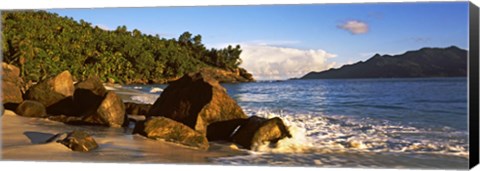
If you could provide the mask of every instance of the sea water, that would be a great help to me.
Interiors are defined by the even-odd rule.
[[[467,78],[410,78],[408,79],[357,79],[262,81],[252,83],[222,84],[230,96],[235,99],[245,112],[249,115],[255,115],[269,118],[274,117],[282,118],[292,134],[292,138],[283,139],[275,145],[256,145],[247,155],[209,159],[214,164],[249,165],[347,167],[414,168],[456,168],[464,169],[468,167],[467,92]],[[167,85],[133,85],[124,87],[137,90],[150,94],[130,97],[132,101],[153,104],[156,99]]]

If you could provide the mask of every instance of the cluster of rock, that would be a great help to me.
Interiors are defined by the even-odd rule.
[[[225,90],[216,80],[201,72],[198,73],[188,74],[177,80],[170,83],[153,105],[148,112],[146,121],[141,123],[137,124],[134,132],[152,138],[158,138],[204,149],[208,149],[208,141],[227,141],[236,143],[250,150],[253,145],[260,143],[274,143],[283,138],[291,136],[288,130],[280,118],[267,119],[254,116],[249,118],[238,105],[235,100],[230,97]],[[183,136],[173,136],[167,132],[163,125],[177,125],[176,128],[168,129],[169,130],[182,130]]]
[[[2,75],[3,81],[3,103],[5,108],[15,111],[19,115],[27,117],[39,117],[62,122],[67,124],[86,125],[94,125],[114,127],[128,126],[130,121],[127,114],[134,115],[145,115],[145,120],[135,121],[134,134],[139,134],[152,139],[159,139],[192,147],[205,150],[209,147],[208,141],[226,141],[238,144],[250,150],[255,144],[264,143],[274,143],[283,138],[292,136],[280,118],[267,119],[254,116],[248,117],[220,84],[213,78],[202,72],[186,75],[179,79],[170,83],[153,105],[146,104],[124,103],[115,92],[106,90],[99,78],[92,77],[74,84],[70,73],[66,71],[41,81],[31,87],[23,93],[18,68],[4,63]],[[89,139],[87,135],[72,133],[74,135]],[[66,145],[77,151],[85,147],[77,147]],[[95,149],[96,145],[90,144],[88,149]],[[66,144],[67,140],[62,140],[62,144]]]
[[[125,108],[121,99],[112,91],[107,91],[104,87],[101,81],[97,78],[90,78],[74,85],[71,74],[66,70],[57,75],[43,80],[32,86],[23,94],[20,92],[16,92],[22,86],[17,84],[15,87],[3,87],[3,92],[15,91],[15,96],[8,94],[4,94],[3,99],[4,108],[15,111],[19,115],[29,117],[37,117],[46,118],[67,123],[78,124],[104,125],[114,127],[121,127],[124,121],[125,113]],[[5,77],[7,70],[4,70],[3,80],[10,77]],[[2,65],[12,67],[11,65]]]

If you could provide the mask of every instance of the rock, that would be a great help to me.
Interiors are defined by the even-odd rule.
[[[56,141],[66,146],[74,151],[86,152],[94,150],[94,149],[98,148],[98,145],[92,136],[83,131],[74,131],[69,133],[65,139]]]
[[[125,112],[125,108],[123,103],[119,96],[117,96],[115,92],[111,91],[107,91],[105,97],[100,103],[95,110],[89,110],[84,113],[80,116],[62,115],[52,116],[48,117],[48,119],[65,123],[75,125],[96,125],[114,127],[121,127],[124,123],[126,117]]]
[[[50,120],[64,123],[74,125],[94,125],[96,124],[89,123],[85,121],[84,122],[84,117],[79,116],[75,116],[59,115],[55,115],[53,116],[48,116],[47,118]]]
[[[70,97],[66,97],[63,99],[47,107],[47,114],[50,115],[63,115],[74,116],[78,116],[78,113],[76,109],[77,109],[73,100],[73,98],[71,95]]]
[[[20,73],[20,69],[17,67],[13,65],[8,64],[4,62],[2,62],[2,79],[3,81],[7,81],[17,83],[21,82]]]
[[[19,86],[11,82],[6,81],[2,81],[2,103],[6,109],[15,110],[19,103],[21,103],[23,100],[21,90]]]
[[[25,100],[18,106],[16,110],[16,114],[27,117],[46,117],[47,115],[46,109],[44,105],[42,103],[35,101],[29,100]]]
[[[204,150],[208,149],[209,145],[206,137],[200,133],[181,123],[175,121],[171,119],[163,117],[153,117],[146,121],[137,123],[133,133],[138,133],[149,138],[156,139],[162,139],[166,141],[177,143],[188,146],[198,148]]]
[[[87,79],[76,84],[75,85],[75,89],[73,99],[76,108],[77,116],[80,116],[85,115],[89,113],[95,112],[101,103],[104,98],[105,94],[106,96],[107,91],[100,79],[97,77],[91,77]]]
[[[2,65],[2,73],[1,71],[2,79],[2,95],[1,99],[2,103],[6,109],[15,110],[19,103],[23,101],[22,93],[21,89],[22,89],[23,80],[20,77],[20,69],[12,65],[3,62]]]
[[[16,116],[17,114],[13,111],[6,109],[4,109],[2,115]]]
[[[73,116],[83,116],[96,112],[96,111],[102,102],[104,98],[103,94],[102,96],[96,95],[93,91],[86,89],[76,89],[74,95],[73,99],[73,103],[75,107],[75,113],[70,115]]]
[[[41,103],[47,107],[47,113],[56,115],[61,114],[70,114],[74,111],[71,110],[74,109],[73,105],[73,101],[72,97],[74,93],[74,89],[72,77],[68,71],[65,71],[55,76],[41,81],[35,85],[34,85],[27,91],[25,96],[27,100],[33,100],[37,101]]]
[[[121,127],[124,121],[125,117],[125,107],[122,100],[121,99],[116,93],[112,91],[108,91],[100,105],[97,109],[95,115],[93,116],[97,116],[102,122],[100,123],[103,124],[107,125],[111,127]]]
[[[242,125],[246,123],[248,119],[232,119],[234,120],[222,121],[213,123],[207,126],[207,139],[210,141],[217,141],[221,140],[226,141],[232,141],[232,136],[234,132],[235,131]]]
[[[85,80],[82,81],[75,84],[75,90],[89,90],[94,94],[98,96],[102,96],[103,97],[107,92],[106,88],[104,87],[102,82],[98,77],[94,76],[95,77],[90,77]]]
[[[232,138],[233,142],[243,146],[244,148],[251,149],[255,146],[260,144],[267,143],[275,143],[279,140],[287,137],[291,138],[291,135],[281,119],[277,117],[271,119],[267,119],[255,116],[251,116],[248,120],[245,125],[243,125],[239,128],[237,132],[235,132]]]
[[[149,110],[152,105],[150,104],[141,104],[129,102],[125,102],[127,103],[124,103],[126,111],[127,114],[134,115],[147,115],[147,114]]]
[[[187,74],[178,80],[171,83],[162,93],[150,109],[147,116],[163,116],[182,123],[199,132],[205,135],[207,131],[207,125],[216,122],[244,118],[248,118],[235,101],[229,96],[224,88],[216,81],[201,72],[194,74]]]
[[[125,120],[125,108],[123,102],[120,98],[116,93],[112,91],[108,91],[105,97],[94,111],[87,111],[92,113],[86,113],[81,117],[84,124],[100,125],[112,127],[121,127]],[[83,122],[76,122],[68,122],[70,123],[81,124]]]

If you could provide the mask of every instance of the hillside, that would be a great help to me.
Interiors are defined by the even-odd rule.
[[[394,56],[388,55],[381,55],[377,54],[365,61],[358,62],[350,65],[345,65],[339,68],[320,72],[311,72],[300,78],[301,79],[331,79],[354,78],[399,78],[422,77],[458,77],[467,75],[467,51],[454,46],[446,48],[424,48],[414,51],[409,51],[403,54]]]
[[[233,75],[235,79],[226,78],[220,82],[244,82],[253,81],[252,75],[239,66],[241,62],[240,55],[242,51],[239,45],[226,47],[222,49],[207,49],[203,44],[201,35],[193,35],[186,31],[177,39],[168,39],[162,38],[158,35],[147,35],[136,29],[127,30],[126,26],[119,26],[114,30],[104,30],[83,20],[77,21],[68,17],[62,17],[57,14],[44,11],[2,11],[2,49],[4,62],[17,66],[21,69],[21,76],[26,81],[36,82],[49,76],[55,75],[64,70],[70,70],[75,80],[81,80],[92,75],[96,75],[104,81],[132,84],[162,83],[179,77],[186,73],[207,69],[227,74],[223,75]]]

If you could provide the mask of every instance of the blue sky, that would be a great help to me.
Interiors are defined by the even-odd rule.
[[[312,70],[319,71],[349,63],[368,59],[376,53],[383,54],[398,54],[410,50],[415,50],[425,47],[445,47],[453,45],[466,49],[468,44],[468,2],[441,2],[436,3],[385,3],[339,4],[291,5],[184,7],[130,8],[61,9],[48,11],[71,17],[77,20],[81,19],[104,28],[113,29],[120,25],[126,25],[129,30],[137,29],[147,34],[158,34],[162,37],[171,38],[176,38],[185,31],[202,35],[204,44],[208,47],[221,47],[227,44],[241,44],[244,50],[242,57],[244,61],[243,66],[252,72],[258,79],[282,79],[301,76]]]

